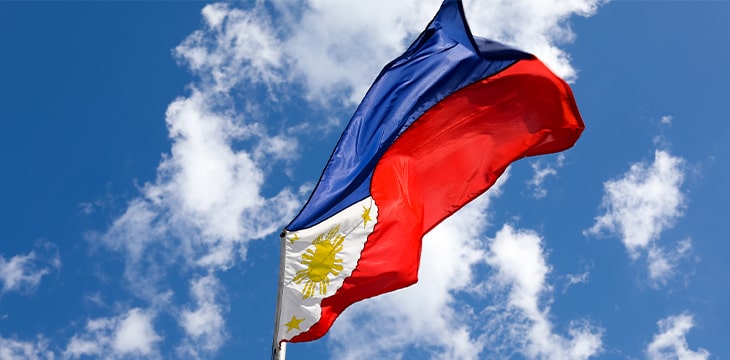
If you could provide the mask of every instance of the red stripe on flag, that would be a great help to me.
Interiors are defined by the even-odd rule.
[[[356,269],[333,296],[323,299],[321,320],[308,331],[293,338],[292,342],[309,341],[321,337],[345,308],[355,302],[416,283],[423,235],[449,216],[492,186],[510,163],[524,157],[561,151],[571,147],[577,140],[584,127],[568,85],[553,74],[539,60],[522,60],[498,74],[475,83],[454,93],[430,109],[396,140],[376,165],[371,185],[371,194],[378,207],[378,221],[364,248]]]

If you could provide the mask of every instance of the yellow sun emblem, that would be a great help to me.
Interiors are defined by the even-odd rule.
[[[336,276],[343,270],[342,259],[335,257],[343,248],[343,242],[345,237],[339,233],[340,226],[336,225],[327,232],[319,235],[312,243],[315,246],[308,248],[302,256],[301,264],[305,265],[308,267],[297,272],[293,280],[295,283],[299,284],[306,280],[302,293],[304,299],[312,297],[315,291],[315,287],[318,287],[321,295],[325,294],[330,281],[328,275]]]

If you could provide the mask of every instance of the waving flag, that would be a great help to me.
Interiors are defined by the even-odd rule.
[[[492,186],[510,163],[523,157],[562,151],[574,145],[584,127],[569,87],[532,55],[489,40],[471,36],[460,1],[446,0],[427,28],[403,54],[385,66],[369,90],[344,131],[307,203],[282,234],[282,269],[275,343],[309,341],[323,336],[340,313],[354,302],[411,285],[416,282],[423,236],[436,225]]]

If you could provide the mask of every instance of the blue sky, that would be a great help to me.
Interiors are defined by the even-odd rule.
[[[280,231],[306,199],[350,114],[381,67],[405,48],[434,15],[440,1],[296,2],[282,0],[256,3],[148,2],[0,2],[0,159],[4,169],[0,187],[0,359],[256,359],[267,358],[273,330]],[[356,304],[343,314],[325,339],[288,346],[289,359],[450,358],[575,359],[730,359],[726,333],[730,249],[723,231],[730,201],[730,148],[726,104],[730,96],[728,1],[576,1],[494,1],[464,2],[473,33],[503,41],[535,53],[557,73],[570,80],[587,129],[575,147],[565,153],[518,161],[495,188],[433,231],[425,240],[419,284],[410,288]]]

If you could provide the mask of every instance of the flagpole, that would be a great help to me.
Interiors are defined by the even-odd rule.
[[[278,347],[275,347],[272,356],[273,356],[273,360],[285,360],[286,354],[286,342],[282,342]]]
[[[286,342],[278,343],[278,335],[280,324],[280,318],[281,308],[283,289],[285,257],[286,243],[286,229],[283,229],[280,235],[280,261],[278,285],[278,289],[276,311],[275,326],[273,335],[272,354],[272,360],[285,360],[286,350]]]

